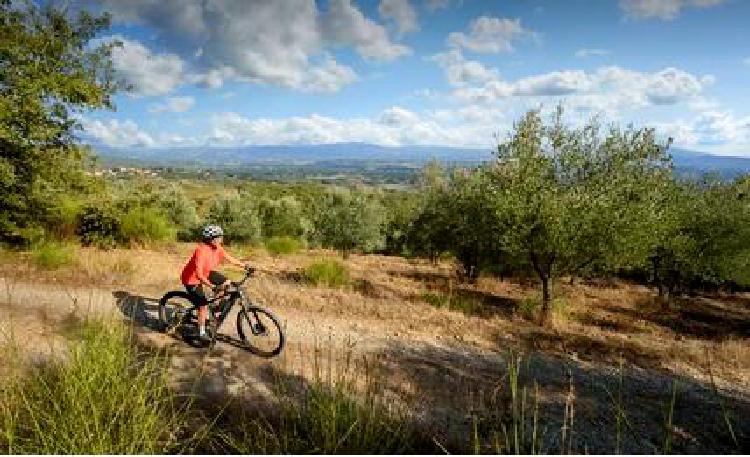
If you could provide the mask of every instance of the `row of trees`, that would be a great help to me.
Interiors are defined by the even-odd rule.
[[[522,118],[509,138],[499,145],[495,161],[474,170],[461,170],[444,180],[433,166],[425,172],[424,198],[406,237],[415,253],[433,257],[445,251],[453,253],[469,280],[477,277],[482,270],[511,275],[535,275],[540,281],[543,310],[548,312],[554,279],[564,276],[626,275],[655,283],[660,296],[722,286],[750,285],[750,207],[746,198],[750,178],[727,183],[707,178],[701,182],[677,180],[673,175],[667,144],[658,144],[653,130],[611,127],[604,130],[596,120],[578,129],[565,126],[561,108],[548,124],[536,110]]]

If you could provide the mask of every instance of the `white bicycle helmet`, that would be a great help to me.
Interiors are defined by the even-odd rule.
[[[217,225],[211,224],[203,227],[202,233],[203,239],[207,240],[216,238],[224,236],[224,232],[222,228]]]

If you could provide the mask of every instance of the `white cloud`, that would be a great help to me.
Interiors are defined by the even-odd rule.
[[[693,75],[674,68],[667,68],[650,77],[646,87],[646,95],[651,103],[660,105],[667,104],[674,104],[682,100],[690,98],[699,94],[705,86],[713,84],[715,80],[713,76],[707,75],[700,79]]]
[[[638,19],[642,19],[655,18],[665,20],[671,20],[677,17],[682,10],[689,7],[706,8],[718,5],[726,0],[620,0],[619,4],[621,9],[626,13],[627,17]]]
[[[313,67],[308,73],[301,86],[307,90],[322,92],[334,92],[358,79],[355,73],[349,66],[339,64],[332,57],[327,57],[323,64]]]
[[[85,133],[88,137],[106,145],[114,147],[153,147],[156,143],[152,136],[141,130],[135,122],[129,119],[122,122],[114,119],[103,121],[84,118],[80,120]]]
[[[352,5],[351,0],[329,0],[329,10],[323,18],[323,36],[328,40],[341,44],[354,46],[360,55],[368,59],[389,61],[411,53],[409,47],[391,42],[384,27],[366,18],[356,7]]]
[[[148,111],[152,113],[171,112],[179,113],[187,111],[195,104],[195,98],[188,96],[181,96],[179,97],[171,97],[166,100],[165,103],[157,104],[153,104],[149,106]]]
[[[508,52],[513,50],[512,42],[521,38],[534,35],[534,33],[523,27],[520,22],[520,19],[512,19],[481,16],[470,23],[470,30],[468,35],[462,32],[456,32],[450,33],[447,40],[449,45],[454,48],[459,49],[464,48],[471,51],[479,53],[493,53]]]
[[[604,56],[612,53],[608,50],[604,49],[590,48],[584,48],[576,51],[575,53],[575,57],[580,58],[585,58],[597,56]]]
[[[462,86],[472,83],[480,83],[495,80],[500,76],[496,69],[488,69],[480,62],[465,59],[459,50],[453,50],[446,53],[438,54],[427,59],[438,63],[444,70],[447,78],[450,84],[456,86]]]
[[[336,119],[315,114],[305,117],[296,117],[281,119],[250,119],[235,113],[223,113],[213,116],[211,133],[207,136],[207,143],[216,145],[259,144],[303,144],[353,142],[364,142],[385,145],[447,145],[461,147],[492,147],[493,142],[492,133],[500,126],[495,122],[500,118],[495,114],[490,115],[480,107],[462,109],[457,111],[443,110],[439,112],[419,114],[397,106],[385,110],[374,118]],[[470,118],[475,122],[464,122]]]
[[[396,23],[399,33],[402,34],[419,30],[417,13],[408,0],[381,0],[379,7],[379,12],[382,18],[391,19]]]
[[[739,118],[729,111],[708,110],[691,119],[685,120],[681,119],[671,122],[657,124],[657,129],[664,134],[673,138],[676,146],[691,147],[698,147],[702,149],[732,145],[747,145],[750,141],[750,116]]]
[[[555,96],[566,95],[581,92],[585,92],[591,89],[593,82],[592,78],[583,71],[579,70],[568,70],[566,71],[557,71],[541,75],[532,76],[520,79],[514,85],[513,95],[530,96]]]
[[[141,43],[118,36],[113,36],[102,40],[107,41],[116,39],[123,43],[121,47],[114,48],[112,54],[112,62],[118,78],[131,85],[134,94],[151,96],[168,94],[177,88],[183,82],[184,74],[184,62],[180,57],[174,54],[154,54]]]
[[[743,64],[750,66],[750,57],[749,57],[742,59]]]
[[[113,0],[90,0],[91,5],[112,12],[115,22],[145,26],[155,31],[160,42],[190,65],[185,81],[209,88],[218,88],[227,80],[276,85],[300,90],[333,91],[358,79],[353,69],[335,61],[328,51],[329,47],[352,46],[366,59],[388,61],[410,53],[410,49],[391,40],[383,26],[369,19],[349,0],[330,0],[327,11],[320,11],[314,0],[225,0],[220,3],[211,0],[131,0],[124,2]],[[408,11],[395,3],[385,11],[405,30],[410,27]],[[148,50],[143,47],[141,54],[145,57]],[[130,63],[138,65],[137,59],[131,59]]]
[[[500,100],[516,97],[563,97],[578,111],[602,111],[612,113],[624,108],[638,108],[653,105],[673,105],[681,103],[696,103],[701,100],[706,87],[714,83],[715,79],[712,75],[697,76],[672,67],[653,73],[638,72],[615,66],[603,67],[593,72],[586,72],[582,70],[564,70],[524,77],[513,81],[503,80],[495,69],[488,69],[479,63],[473,72],[463,71],[467,63],[458,52],[442,54],[430,58],[443,67],[448,82],[455,87],[451,94],[456,100],[466,103],[495,103]]]

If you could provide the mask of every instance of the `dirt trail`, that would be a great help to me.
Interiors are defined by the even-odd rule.
[[[0,279],[0,307],[6,317],[0,326],[0,335],[13,338],[34,357],[43,357],[64,345],[63,330],[86,312],[125,319],[132,323],[141,341],[157,348],[167,348],[173,356],[172,378],[178,388],[197,387],[210,396],[241,395],[249,399],[269,396],[272,381],[271,371],[293,371],[304,375],[309,369],[316,352],[325,355],[328,347],[335,346],[337,354],[347,353],[357,358],[363,355],[378,360],[390,390],[412,406],[415,415],[441,433],[455,437],[469,432],[473,398],[496,387],[506,371],[504,351],[492,350],[417,329],[407,332],[393,331],[400,327],[387,319],[363,317],[357,320],[328,309],[302,309],[283,303],[273,310],[285,324],[288,344],[282,356],[271,360],[260,359],[231,344],[220,342],[212,353],[192,348],[179,339],[155,331],[158,292],[150,290],[124,292],[118,289],[45,285]],[[559,436],[566,397],[575,397],[574,445],[582,451],[611,453],[614,433],[614,415],[607,391],[614,392],[620,380],[617,368],[573,359],[537,353],[527,359],[526,374],[530,386],[536,381],[542,394],[542,415],[546,423],[547,442],[554,447]],[[675,449],[684,452],[736,452],[724,425],[719,400],[710,386],[687,377],[678,378],[680,392],[675,413],[676,438]],[[629,367],[623,375],[625,405],[630,426],[622,450],[629,453],[656,452],[662,436],[660,425],[663,404],[669,396],[673,377],[658,371]],[[743,440],[750,438],[750,385],[721,391],[730,407],[737,435]],[[234,316],[230,316],[221,330],[235,340]],[[742,441],[740,449],[747,451],[748,441]]]

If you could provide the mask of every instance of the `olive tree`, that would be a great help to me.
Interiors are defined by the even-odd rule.
[[[358,250],[367,252],[382,248],[384,243],[383,230],[385,219],[384,209],[380,203],[361,192],[356,192],[343,189],[336,189],[326,194],[315,224],[317,237],[323,246],[329,247],[339,250],[346,257],[353,251]]]
[[[562,109],[558,109],[552,122],[545,125],[539,111],[530,111],[518,122],[509,138],[498,146],[497,160],[491,169],[495,210],[504,227],[498,234],[502,249],[529,266],[541,281],[543,317],[548,314],[554,279],[566,274],[575,273],[621,249],[618,243],[628,235],[634,221],[648,205],[642,177],[658,174],[669,168],[669,158],[666,154],[666,147],[656,144],[654,130],[621,129],[612,127],[604,133],[596,119],[577,130],[564,125]]]

